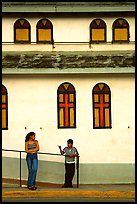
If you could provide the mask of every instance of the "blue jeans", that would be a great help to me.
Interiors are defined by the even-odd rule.
[[[28,185],[27,183],[28,187],[31,186],[35,186],[36,175],[38,167],[38,162],[37,153],[33,154],[27,153],[26,160],[28,168]]]

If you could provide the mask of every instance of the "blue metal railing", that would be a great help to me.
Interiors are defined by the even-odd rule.
[[[19,161],[20,161],[19,164],[20,164],[19,166],[20,168],[19,167],[20,171],[20,188],[22,185],[22,178],[21,163],[21,153],[27,153],[25,151],[15,150],[6,149],[2,149],[2,151],[3,151],[18,152],[20,156]],[[76,158],[76,163],[77,177],[77,189],[79,186],[79,154]],[[51,153],[43,152],[36,152],[39,154],[49,155],[60,156],[66,156],[64,155]]]

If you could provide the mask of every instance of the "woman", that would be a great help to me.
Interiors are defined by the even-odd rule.
[[[37,151],[39,151],[39,144],[37,140],[35,140],[35,135],[37,135],[33,132],[29,132],[26,136],[25,141],[25,152],[27,153],[26,160],[28,168],[28,184],[27,182],[28,189],[32,190],[36,190],[38,188],[35,185],[36,175],[38,167],[38,160]]]

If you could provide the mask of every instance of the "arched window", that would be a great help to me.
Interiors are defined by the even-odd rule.
[[[90,27],[90,42],[93,43],[106,42],[106,23],[101,19],[95,19],[91,22]]]
[[[111,93],[110,89],[108,85],[104,83],[99,83],[95,85],[92,92],[93,100],[93,128],[111,128]]]
[[[36,27],[37,37],[37,43],[52,43],[53,41],[53,26],[51,22],[47,19],[43,19],[39,20]]]
[[[58,87],[57,94],[57,99],[58,117],[58,128],[76,128],[76,95],[74,86],[71,83],[65,82]]]
[[[118,18],[120,19],[115,20],[112,27],[113,31],[113,42],[129,42],[129,26],[128,22],[124,19],[122,18]]]
[[[7,130],[8,128],[8,106],[7,108],[8,104],[7,99],[8,99],[7,92],[7,90],[5,86],[3,84],[2,86],[2,128],[3,130]]]
[[[29,22],[25,19],[18,19],[14,24],[14,42],[17,43],[30,43],[31,39],[30,41],[30,26]]]

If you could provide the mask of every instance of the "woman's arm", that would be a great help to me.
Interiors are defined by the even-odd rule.
[[[28,142],[25,143],[25,152],[28,153],[37,153],[35,152],[39,151],[39,144],[37,140],[35,140],[36,146],[36,148],[32,149],[29,150],[28,147]]]
[[[28,142],[29,141],[25,142],[25,152],[28,153],[29,153],[28,146]]]
[[[39,149],[39,144],[37,140],[35,140],[36,146],[35,150],[38,151],[39,151],[40,147]]]

